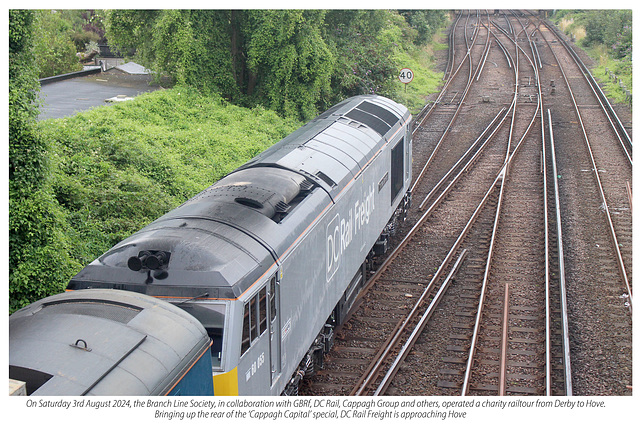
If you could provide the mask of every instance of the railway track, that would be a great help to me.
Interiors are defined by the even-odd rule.
[[[592,371],[579,367],[582,360],[622,340],[618,359],[626,375],[612,394],[629,393],[631,361],[630,342],[631,277],[625,268],[632,254],[623,250],[619,261],[614,261],[616,248],[609,244],[610,256],[601,260],[615,269],[604,276],[617,275],[615,290],[588,311],[600,318],[613,316],[621,329],[603,337],[604,342],[584,344],[585,332],[577,330],[576,322],[588,322],[578,307],[594,302],[580,283],[583,266],[575,254],[587,232],[596,226],[625,245],[630,242],[630,215],[625,215],[629,191],[618,190],[623,178],[602,185],[601,200],[616,200],[615,226],[608,230],[599,214],[589,214],[575,226],[574,214],[586,195],[574,194],[558,176],[575,173],[576,165],[571,163],[573,146],[568,146],[565,123],[574,121],[559,103],[569,103],[560,76],[553,74],[552,56],[568,62],[560,52],[551,29],[534,17],[511,15],[492,16],[474,11],[457,16],[448,40],[453,41],[445,74],[448,79],[438,97],[417,116],[414,131],[414,163],[413,207],[394,240],[394,250],[372,275],[364,295],[337,336],[337,341],[322,370],[306,385],[305,394],[323,395],[372,394],[439,395],[564,395],[583,394],[609,386],[615,380],[601,377],[597,385]],[[619,162],[632,145],[621,137]],[[607,157],[605,148],[595,148],[591,159]],[[606,136],[597,140],[598,147],[608,145]],[[594,267],[596,276],[606,267]],[[588,196],[597,201],[595,188]],[[575,110],[580,111],[580,102],[574,102]]]

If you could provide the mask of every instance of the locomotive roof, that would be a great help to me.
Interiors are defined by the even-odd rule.
[[[236,299],[295,244],[296,240],[329,204],[338,200],[342,192],[411,117],[406,108],[386,98],[371,95],[351,98],[333,107],[254,158],[210,187],[122,242],[81,271],[70,283],[69,289],[115,284],[122,288],[159,296],[222,298]],[[134,271],[126,267],[129,259],[143,256],[144,251],[167,253],[168,263],[160,274],[144,270]]]
[[[333,198],[337,197],[344,188],[366,165],[377,153],[382,146],[409,118],[409,111],[403,106],[383,97],[371,95],[350,98],[336,105],[262,153],[241,167],[243,169],[263,165],[271,165],[299,172],[323,187]]]
[[[9,361],[11,378],[27,381],[29,395],[132,395],[165,394],[195,360],[209,348],[210,340],[201,324],[189,314],[170,304],[139,293],[113,290],[83,290],[47,297],[12,314],[9,319]]]

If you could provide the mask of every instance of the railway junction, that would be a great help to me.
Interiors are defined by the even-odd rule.
[[[443,88],[414,119],[412,205],[405,222],[396,231],[389,254],[370,271],[365,288],[343,327],[336,332],[336,341],[321,370],[304,384],[301,395],[561,396],[586,395],[620,396],[632,394],[632,153],[630,112],[612,106],[588,70],[589,59],[550,23],[533,12],[459,12],[449,31],[449,51],[442,61],[444,73]]]

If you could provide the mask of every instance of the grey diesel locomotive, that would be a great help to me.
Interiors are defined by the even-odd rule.
[[[203,326],[211,340],[210,355],[211,375],[201,381],[213,382],[214,395],[296,395],[300,379],[314,371],[332,345],[334,328],[341,324],[366,278],[366,265],[374,251],[384,247],[389,223],[409,206],[410,194],[412,141],[410,127],[411,115],[404,106],[381,96],[370,95],[350,98],[336,105],[202,192],[115,246],[86,267],[71,280],[68,289],[105,288],[137,292],[162,299],[187,312]],[[181,393],[190,394],[185,387]]]

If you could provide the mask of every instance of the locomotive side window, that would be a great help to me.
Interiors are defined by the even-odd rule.
[[[269,291],[270,299],[270,321],[272,322],[275,320],[276,316],[276,288],[275,290],[276,284],[276,279],[277,278],[273,277],[270,282],[270,293]]]
[[[404,138],[402,138],[391,151],[391,203],[393,203],[403,187],[404,179]]]
[[[243,333],[242,338],[241,350],[241,354],[244,354],[249,348],[251,343],[250,332],[250,326],[251,322],[250,318],[251,312],[249,303],[246,303],[244,307]]]
[[[257,314],[258,308],[257,302],[257,298],[255,295],[250,302],[250,309],[251,313],[250,318],[250,334],[251,338],[250,339],[252,343],[258,336],[257,319],[258,318]]]
[[[245,303],[244,309],[243,332],[241,348],[241,353],[244,354],[250,347],[253,342],[258,336],[257,331],[257,298],[255,295],[249,302]]]

